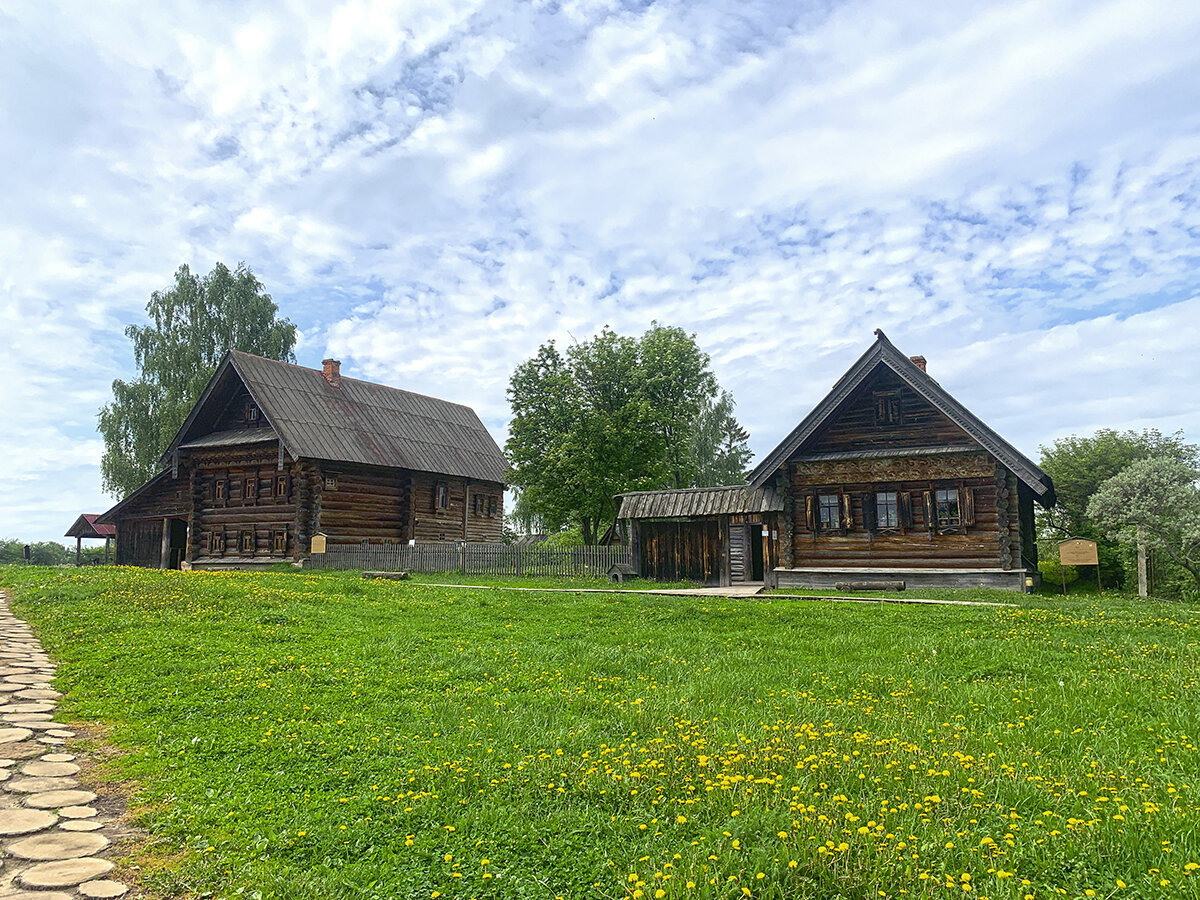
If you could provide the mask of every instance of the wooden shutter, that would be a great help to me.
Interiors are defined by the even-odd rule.
[[[964,526],[975,525],[976,520],[975,507],[975,495],[974,488],[966,486],[963,490],[963,501],[962,520]]]
[[[878,529],[877,514],[876,494],[872,491],[864,494],[862,503],[863,515],[863,528],[869,532],[874,532]]]
[[[902,528],[911,528],[913,524],[912,505],[910,492],[900,491],[897,496],[899,523]]]
[[[928,490],[923,492],[924,511],[927,529],[931,532],[935,531],[937,527],[936,518],[935,498],[932,491]]]
[[[805,501],[805,519],[806,527],[811,531],[816,531],[816,494],[807,494],[804,499]]]
[[[840,493],[841,522],[841,529],[844,533],[853,529],[853,521],[852,498],[850,494],[846,493]]]

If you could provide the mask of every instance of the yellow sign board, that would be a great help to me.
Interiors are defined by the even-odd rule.
[[[1098,559],[1097,542],[1089,540],[1076,538],[1059,543],[1060,564],[1065,565],[1098,565]]]
[[[317,533],[312,536],[311,543],[311,553],[316,554],[322,554],[326,553],[326,535],[322,533]]]

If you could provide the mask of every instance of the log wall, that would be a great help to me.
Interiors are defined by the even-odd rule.
[[[280,471],[276,448],[226,449],[196,452],[189,459],[191,499],[188,557],[190,561],[247,557],[276,557],[281,560],[298,558],[296,538],[297,500],[297,466],[288,460]],[[276,547],[275,535],[286,533],[282,548]],[[281,475],[284,479],[282,495],[277,492],[277,480]],[[212,535],[219,535],[220,540],[214,553]],[[242,541],[245,534],[250,536],[248,545]]]
[[[1021,534],[1015,478],[986,453],[957,455],[789,464],[789,507],[792,512],[791,567],[870,568],[1020,568]],[[949,529],[929,528],[924,503],[924,492],[957,487],[964,520],[968,490],[973,498],[974,522]],[[909,496],[910,523],[894,529],[868,530],[863,506],[876,491],[892,491]],[[827,531],[810,528],[806,513],[807,498],[816,493],[834,493],[849,496],[850,512],[849,526]]]

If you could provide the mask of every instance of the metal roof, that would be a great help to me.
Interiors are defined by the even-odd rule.
[[[197,415],[230,367],[238,376],[291,457],[306,458],[408,469],[503,483],[507,466],[503,453],[472,409],[462,405],[382,385],[342,376],[337,388],[328,382],[321,371],[236,351],[228,352],[163,459],[166,465],[174,451],[208,437],[195,427]]]
[[[226,431],[221,431],[209,433],[189,440],[179,445],[179,449],[192,449],[223,446],[234,446],[273,442],[279,438],[273,429],[259,427]]]
[[[875,330],[877,340],[838,381],[830,392],[801,422],[750,474],[749,480],[752,485],[762,485],[826,422],[857,387],[880,365],[887,366],[919,395],[944,414],[982,447],[993,455],[1031,489],[1043,505],[1050,508],[1056,502],[1052,480],[1031,461],[986,425],[892,344],[881,330]],[[876,456],[895,456],[895,451],[881,451]]]
[[[86,538],[100,538],[115,537],[116,529],[114,525],[108,524],[97,524],[97,520],[101,514],[81,514],[64,536]]]
[[[783,499],[771,487],[754,487],[746,485],[623,493],[618,518],[633,519],[696,517],[783,511]]]

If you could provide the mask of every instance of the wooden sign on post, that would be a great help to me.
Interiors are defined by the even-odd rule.
[[[1077,566],[1082,565],[1096,565],[1098,591],[1102,594],[1102,589],[1100,585],[1100,578],[1098,556],[1098,547],[1096,542],[1088,539],[1074,538],[1059,543],[1060,568],[1067,565]],[[1065,572],[1063,578],[1063,592],[1066,593]]]

